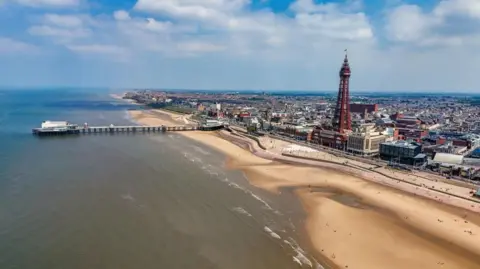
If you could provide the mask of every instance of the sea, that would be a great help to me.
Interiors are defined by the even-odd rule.
[[[322,268],[313,255],[303,228],[303,218],[300,206],[292,194],[274,195],[249,185],[242,171],[225,169],[225,156],[206,146],[175,133],[133,134],[97,134],[55,137],[39,137],[32,135],[31,129],[37,127],[45,120],[65,120],[82,125],[134,125],[126,110],[139,107],[110,97],[108,89],[68,89],[0,90],[0,269],[139,269],[162,268],[199,269],[206,268],[247,269]]]

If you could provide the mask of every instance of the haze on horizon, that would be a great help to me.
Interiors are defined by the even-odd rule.
[[[4,0],[0,4],[0,57],[1,87],[27,87],[60,86],[121,88],[134,87],[182,89],[243,90],[274,90],[335,91],[338,86],[338,72],[343,59],[344,49],[347,48],[352,69],[351,92],[377,91],[394,92],[467,92],[480,93],[480,83],[475,79],[480,60],[480,52],[476,48],[480,42],[480,2],[476,0],[385,1],[381,0],[312,1],[308,0],[223,0],[214,1],[187,0]]]

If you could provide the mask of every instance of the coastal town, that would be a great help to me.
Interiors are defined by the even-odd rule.
[[[1,62],[0,93],[0,269],[480,269],[480,81],[477,76],[480,58],[480,0],[274,0],[0,0],[0,54]]]
[[[323,258],[324,263],[346,268],[431,268],[477,268],[477,259],[457,261],[454,257],[465,254],[465,249],[480,251],[478,243],[478,214],[480,210],[480,136],[477,119],[480,111],[474,97],[427,94],[401,94],[357,93],[350,89],[351,69],[346,55],[340,70],[338,93],[259,92],[170,91],[138,89],[126,93],[121,97],[137,104],[137,109],[128,111],[132,120],[143,126],[172,125],[180,123],[201,125],[210,122],[223,125],[225,129],[212,132],[182,132],[181,135],[217,150],[227,156],[229,168],[243,171],[249,183],[259,188],[281,195],[285,188],[293,188],[309,216],[305,225],[312,243]],[[436,254],[432,255],[430,246],[424,245],[432,236],[448,243],[436,243]]]
[[[475,184],[480,181],[480,109],[475,98],[462,95],[457,96],[437,94],[385,94],[357,92],[349,88],[350,68],[346,55],[340,73],[340,84],[338,93],[252,92],[177,91],[137,89],[126,93],[122,98],[132,100],[149,108],[156,108],[190,115],[194,120],[223,123],[261,139],[267,137],[281,139],[362,162],[409,171],[414,170],[451,179],[461,180]]]
[[[348,86],[348,74],[342,65],[339,91],[337,95],[321,94],[242,92],[225,93],[198,91],[136,90],[115,98],[124,98],[138,105],[128,111],[130,119],[142,126],[217,123],[222,123],[225,128],[212,132],[180,132],[178,137],[184,137],[225,154],[225,168],[242,171],[249,184],[287,200],[292,191],[299,199],[308,216],[304,224],[310,241],[318,252],[322,268],[478,268],[477,258],[456,260],[465,254],[465,250],[478,251],[480,199],[475,162],[468,164],[464,160],[475,159],[472,155],[437,150],[425,151],[428,146],[435,148],[436,143],[427,144],[426,137],[439,139],[438,148],[442,145],[454,147],[466,140],[466,152],[475,152],[475,127],[462,131],[450,129],[464,124],[458,122],[464,112],[474,113],[476,105],[467,103],[450,109],[452,103],[458,104],[461,98],[425,96],[375,96],[364,94],[352,95]],[[300,255],[294,258],[301,268],[319,268]],[[210,156],[202,149],[202,158],[189,160],[205,168]],[[450,163],[451,158],[463,158],[460,164]],[[173,141],[182,139],[170,135],[164,139]],[[217,177],[223,182],[227,179],[212,172],[211,177]],[[269,227],[266,234],[273,236]],[[277,233],[272,238],[281,239]]]
[[[282,214],[255,193],[229,181],[224,175],[210,170],[210,148],[225,156],[224,169],[242,171],[245,180],[254,187],[283,198],[285,193],[295,193],[307,215],[304,225],[310,242],[318,253],[308,258],[288,241],[283,241],[285,247],[293,249],[293,260],[302,268],[313,268],[314,264],[330,265],[345,268],[423,268],[478,268],[478,259],[465,252],[480,253],[479,237],[480,189],[480,141],[477,104],[474,96],[460,96],[425,94],[399,94],[354,92],[350,90],[351,69],[346,55],[339,71],[340,78],[338,93],[278,92],[231,92],[134,89],[121,95],[111,94],[112,98],[123,99],[134,104],[125,107],[128,118],[135,125],[81,126],[64,121],[44,121],[40,128],[33,129],[33,133],[39,135],[48,133],[105,135],[106,139],[117,139],[117,133],[142,133],[152,145],[158,144],[160,157],[166,144],[174,143],[187,144],[193,142],[197,143],[179,154],[213,178],[249,195],[275,214]],[[264,226],[262,231],[275,240],[284,238],[282,230]],[[237,212],[251,219],[251,214],[235,207]],[[192,151],[201,155],[193,159]],[[157,136],[154,132],[170,134]]]

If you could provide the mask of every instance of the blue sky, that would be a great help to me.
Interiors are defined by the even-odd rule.
[[[339,0],[323,1],[301,0],[0,0],[0,87],[45,87],[69,86],[123,88],[136,87],[196,89],[275,89],[336,90],[338,82],[338,71],[342,62],[344,49],[348,49],[352,70],[351,90],[400,91],[451,91],[480,92],[480,83],[477,79],[480,61],[480,0],[407,0]]]

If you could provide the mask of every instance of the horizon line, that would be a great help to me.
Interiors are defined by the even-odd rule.
[[[113,91],[144,90],[167,91],[208,91],[215,92],[213,91],[224,92],[295,92],[295,91],[303,93],[335,93],[339,91],[336,89],[320,90],[308,89],[217,89],[195,88],[179,88],[145,87],[121,87],[99,86],[23,86],[0,86],[0,90],[59,90],[63,89],[104,90]],[[414,93],[419,94],[434,94],[438,93],[445,94],[469,94],[471,95],[480,94],[480,92],[472,92],[472,90],[398,90],[373,90],[359,89],[352,91],[350,88],[350,94],[361,93],[399,93],[410,94]]]

